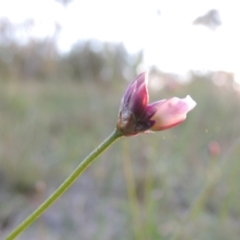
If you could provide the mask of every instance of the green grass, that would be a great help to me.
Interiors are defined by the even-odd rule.
[[[95,162],[81,177],[70,190],[35,223],[21,235],[18,239],[70,239],[96,240],[149,239],[196,239],[200,240],[215,239],[222,240],[239,238],[240,212],[240,172],[239,149],[240,143],[235,143],[239,137],[240,112],[239,107],[239,95],[230,89],[216,87],[207,79],[198,79],[188,85],[180,86],[174,90],[164,89],[157,92],[150,90],[150,98],[154,100],[175,96],[184,97],[189,93],[198,104],[184,123],[173,129],[153,134],[144,134],[134,137],[122,139],[116,143]],[[123,82],[115,82],[96,84],[89,82],[78,83],[54,82],[24,82],[15,81],[2,83],[0,90],[0,237],[1,239],[10,231],[51,193],[69,174],[88,153],[110,134],[115,126],[120,100],[127,84]],[[221,148],[221,154],[216,157],[209,156],[208,145],[213,141],[217,141]],[[46,183],[46,188],[38,190],[39,182]],[[206,189],[200,197],[196,199],[205,187]],[[211,179],[215,180],[212,184]]]

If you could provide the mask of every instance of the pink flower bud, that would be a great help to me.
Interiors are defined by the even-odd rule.
[[[117,128],[122,134],[126,136],[135,135],[141,132],[145,132],[149,130],[158,131],[173,127],[183,122],[186,118],[186,114],[196,106],[196,102],[189,96],[183,99],[175,98],[161,100],[148,105],[149,97],[147,87],[147,82],[148,80],[147,73],[142,73],[129,85],[122,99],[120,107],[118,120],[117,124]]]

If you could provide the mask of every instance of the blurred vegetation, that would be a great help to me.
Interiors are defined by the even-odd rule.
[[[184,123],[173,129],[153,134],[142,134],[136,137],[124,138],[117,142],[92,165],[63,197],[18,238],[22,240],[41,239],[79,239],[87,240],[156,239],[212,240],[239,239],[240,211],[240,171],[239,152],[240,148],[239,129],[240,116],[239,107],[239,93],[233,89],[233,82],[229,79],[222,80],[223,73],[218,76],[214,73],[204,76],[192,73],[191,82],[180,84],[175,75],[163,74],[154,67],[150,75],[149,89],[151,101],[174,96],[184,97],[189,93],[197,103],[197,107],[191,112]],[[129,55],[123,45],[89,41],[77,43],[69,53],[62,55],[58,53],[55,45],[51,40],[31,41],[26,44],[18,43],[10,41],[1,41],[0,62],[1,85],[0,94],[0,236],[1,239],[56,189],[59,185],[89,152],[108,136],[115,126],[120,100],[127,84],[123,79],[132,80],[143,54]]]
[[[194,77],[195,81],[185,85],[177,85],[173,88],[166,84],[161,91],[150,90],[152,100],[166,97],[191,95],[198,103],[197,108],[190,113],[186,122],[174,129],[153,134],[140,135],[136,137],[122,139],[111,148],[95,163],[86,172],[69,191],[30,228],[19,239],[43,239],[66,239],[69,233],[76,240],[80,234],[85,239],[170,239],[184,219],[196,197],[208,181],[217,176],[216,183],[212,184],[185,225],[178,239],[192,239],[197,236],[201,239],[238,239],[240,219],[239,189],[240,185],[239,143],[231,150],[232,146],[239,137],[238,128],[240,118],[239,111],[239,95],[230,89],[217,87],[208,79]],[[126,85],[124,82],[94,83],[90,81],[57,84],[53,81],[33,82],[10,81],[2,84],[0,95],[0,120],[1,124],[0,133],[0,178],[0,221],[2,234],[6,233],[53,191],[66,177],[80,161],[112,131],[116,121],[119,102]],[[225,164],[220,164],[223,159]]]
[[[73,45],[70,51],[66,53],[59,52],[56,45],[58,34],[60,30],[58,25],[56,25],[54,36],[42,39],[31,38],[27,37],[27,33],[33,24],[32,20],[26,20],[23,24],[13,25],[8,19],[2,18],[0,22],[0,78],[5,80],[10,79],[37,80],[62,80],[70,79],[80,81],[85,79],[89,79],[97,81],[107,81],[115,79],[132,79],[136,74],[135,68],[142,62],[143,56],[142,52],[129,55],[122,43],[106,43],[96,40],[82,40]],[[23,35],[20,42],[19,35]]]

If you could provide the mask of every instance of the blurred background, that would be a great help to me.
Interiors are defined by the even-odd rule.
[[[17,239],[62,240],[67,239],[98,240],[147,239],[220,240],[240,238],[240,152],[239,124],[240,120],[240,67],[239,4],[237,0],[179,0],[118,1],[100,0],[25,0],[19,1],[0,1],[0,239],[2,239],[56,189],[91,150],[104,140],[115,128],[120,100],[129,82],[140,72],[149,70],[150,80],[149,85],[150,101],[176,96],[183,97],[189,94],[197,102],[197,106],[188,116],[187,120],[178,127],[165,131],[121,139],[103,154],[58,201]]]

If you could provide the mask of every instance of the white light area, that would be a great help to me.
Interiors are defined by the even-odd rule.
[[[165,3],[160,8],[162,12],[161,22],[159,29],[159,33],[155,34],[151,44],[145,47],[145,59],[147,63],[157,64],[162,70],[176,73],[186,75],[189,69],[198,70],[210,70],[215,71],[219,70],[232,71],[234,72],[239,70],[238,64],[240,59],[240,46],[239,44],[240,36],[238,32],[238,26],[240,22],[240,16],[237,10],[238,2],[236,1],[197,1],[183,0],[181,1],[170,0],[161,2]],[[204,14],[211,9],[219,9],[220,17],[223,23],[215,32],[203,26],[192,25],[193,20],[197,17]]]
[[[152,6],[152,1],[126,1],[128,0],[116,1],[104,0],[98,1],[94,0],[84,1],[73,1],[68,7],[68,13],[72,18],[66,18],[62,23],[65,30],[60,39],[63,43],[72,41],[70,36],[73,36],[76,40],[80,37],[85,39],[92,37],[105,41],[124,42],[130,51],[135,52],[144,47],[150,39],[148,33],[154,28],[150,25],[154,22],[155,13],[156,9]]]
[[[60,20],[64,11],[64,7],[59,3],[53,0],[23,0],[19,1],[13,0],[3,1],[5,0],[0,0],[0,17],[4,16],[9,18],[9,19],[15,23],[20,23],[24,21],[25,19],[32,18],[36,21],[39,22],[46,22],[50,23],[54,21]]]
[[[6,16],[12,21],[16,23],[22,22],[26,19],[33,18],[37,27],[32,28],[30,34],[37,37],[53,35],[56,22],[61,26],[61,31],[58,37],[58,46],[62,51],[66,51],[70,49],[71,45],[80,39],[88,39],[93,38],[105,41],[123,42],[129,51],[133,53],[143,48],[145,60],[144,66],[147,68],[151,65],[156,65],[163,71],[186,75],[189,70],[216,71],[220,70],[232,72],[237,76],[240,76],[239,61],[240,63],[240,39],[239,26],[240,22],[239,5],[239,0],[144,0],[140,1],[134,0],[117,0],[113,1],[109,0],[73,0],[70,4],[65,7],[53,0],[20,0],[22,1],[10,0],[6,1],[0,0],[1,5],[0,10],[0,16]],[[222,25],[213,31],[203,26],[191,24],[199,16],[204,14],[211,9],[215,9],[219,11],[221,21]]]
[[[53,35],[55,28],[55,23],[61,23],[62,18],[64,17],[65,11],[64,7],[59,3],[53,0],[23,0],[19,1],[13,0],[3,1],[5,0],[0,0],[0,17],[5,17],[9,19],[12,23],[17,24],[23,23],[26,19],[33,19],[35,26],[28,31],[29,35],[35,37],[39,38]]]

